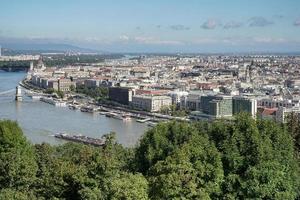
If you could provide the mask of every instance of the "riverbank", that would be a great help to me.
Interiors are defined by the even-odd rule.
[[[24,94],[22,102],[16,102],[15,100],[14,91],[8,96],[0,96],[0,120],[8,119],[16,121],[20,124],[28,140],[35,144],[39,144],[45,142],[55,145],[61,144],[65,141],[56,138],[52,135],[59,132],[73,133],[77,135],[80,134],[95,138],[100,138],[102,136],[111,132],[115,132],[117,141],[125,146],[132,146],[136,145],[140,138],[147,130],[149,126],[145,123],[139,123],[134,120],[129,121],[125,123],[123,120],[118,120],[114,118],[109,118],[104,115],[93,113],[81,112],[77,109],[73,110],[66,107],[56,107],[47,103],[42,102],[37,99],[33,99]],[[0,92],[10,90],[15,90],[16,86],[26,77],[26,73],[22,72],[0,72]],[[23,91],[24,92],[29,93],[29,91]]]
[[[123,118],[122,116],[126,116],[126,117],[130,116],[130,117],[138,119],[140,123],[148,122],[149,121],[151,125],[158,122],[163,121],[171,120],[184,121],[188,121],[190,120],[185,117],[177,117],[155,113],[130,109],[125,107],[118,106],[114,106],[109,104],[101,103],[96,103],[94,99],[91,102],[91,98],[81,94],[77,93],[72,93],[69,100],[61,99],[58,98],[57,101],[61,102],[65,102],[67,106],[71,109],[75,110],[77,109],[83,111],[81,112],[98,113],[102,111],[112,113],[118,116],[118,118]],[[46,91],[33,85],[25,79],[21,82],[21,86],[25,86],[25,88],[34,92],[38,92],[40,93]],[[73,99],[71,99],[75,96],[80,96],[85,99],[86,103],[79,104]],[[124,118],[124,121],[127,121],[125,117]],[[142,121],[146,119],[148,120],[144,121]]]

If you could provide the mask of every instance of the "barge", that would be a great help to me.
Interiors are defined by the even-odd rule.
[[[81,143],[89,145],[98,146],[103,146],[105,144],[105,140],[104,139],[94,138],[82,135],[70,135],[66,133],[58,133],[54,134],[54,137],[65,140],[74,142]]]

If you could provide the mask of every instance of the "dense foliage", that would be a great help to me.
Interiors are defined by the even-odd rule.
[[[105,59],[116,59],[124,57],[122,56],[124,55],[116,54],[88,54],[74,55],[56,54],[58,55],[44,56],[43,57],[43,61],[45,62],[46,66],[61,66],[74,65],[79,64],[77,65],[88,64],[102,63]]]
[[[0,61],[0,70],[9,71],[24,71],[28,69],[29,69],[30,65],[30,61]]]
[[[77,94],[78,93],[84,94],[97,100],[101,100],[109,98],[108,97],[108,88],[106,87],[100,87],[90,88],[83,85],[79,86],[75,89]]]
[[[300,198],[299,167],[292,136],[288,133],[288,128],[270,121],[257,121],[246,115],[238,115],[234,121],[224,121],[193,123],[182,123],[176,122],[162,123],[147,131],[135,148],[126,148],[116,143],[114,134],[108,134],[105,145],[100,148],[79,144],[69,143],[59,146],[52,146],[48,144],[41,144],[33,145],[28,142],[16,122],[6,121],[0,121],[0,199],[102,199],[123,200],[172,199],[295,199]]]
[[[189,111],[185,109],[183,109],[178,106],[174,105],[169,105],[171,106],[162,106],[161,110],[160,108],[160,113],[162,114],[169,115],[177,117],[184,117],[188,115]]]

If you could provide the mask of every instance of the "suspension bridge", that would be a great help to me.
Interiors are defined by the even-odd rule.
[[[48,96],[42,93],[34,92],[30,90],[25,89],[24,87],[18,86],[14,89],[10,89],[5,91],[1,91],[0,93],[0,97],[11,97],[15,96],[15,97],[17,101],[21,101],[22,100],[22,96],[24,95],[28,96],[32,98],[39,98],[43,96]]]
[[[11,89],[4,91],[0,92],[0,97],[14,96],[16,91],[16,89]]]

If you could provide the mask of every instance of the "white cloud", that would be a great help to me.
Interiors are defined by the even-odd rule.
[[[279,43],[283,43],[290,42],[286,39],[282,38],[278,38],[264,37],[254,37],[253,40],[254,42],[261,43],[274,43],[272,44]]]
[[[129,41],[130,39],[130,37],[126,35],[122,35],[118,38],[122,41]]]
[[[294,26],[299,26],[300,28],[300,18],[296,19],[294,22]]]
[[[249,22],[249,26],[252,27],[263,27],[268,26],[274,24],[274,22],[273,21],[269,21],[269,20],[263,17],[253,17],[248,20]]]
[[[211,19],[208,20],[201,25],[202,28],[205,29],[214,29],[220,24],[217,20]]]

